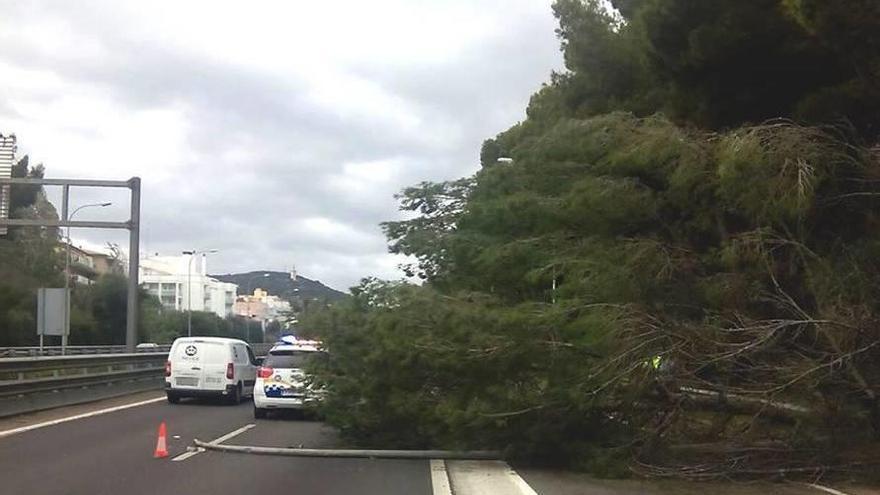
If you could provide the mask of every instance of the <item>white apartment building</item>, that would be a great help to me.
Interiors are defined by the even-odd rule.
[[[139,270],[139,280],[146,290],[157,297],[166,308],[182,311],[190,310],[212,312],[221,317],[225,317],[233,313],[237,288],[235,284],[222,282],[207,276],[207,258],[203,255],[193,258],[189,255],[171,256],[161,256],[157,255],[141,260]]]

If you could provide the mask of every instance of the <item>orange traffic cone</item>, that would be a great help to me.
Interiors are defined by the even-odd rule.
[[[158,438],[156,448],[154,454],[154,458],[163,458],[168,457],[168,454],[166,442],[166,425],[164,421],[159,426],[158,434]]]

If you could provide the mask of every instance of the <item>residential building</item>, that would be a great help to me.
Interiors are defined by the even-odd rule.
[[[120,260],[115,256],[110,254],[88,250],[74,244],[70,244],[70,279],[72,284],[87,285],[93,284],[100,276],[110,273],[117,273],[124,274],[126,268]],[[62,243],[58,249],[61,255],[66,257],[67,244]]]
[[[111,273],[125,274],[125,268],[119,260],[110,254],[97,252],[92,252],[90,253],[92,260],[93,268],[99,276]]]
[[[70,259],[69,263],[70,275],[71,284],[90,285],[97,279],[98,275],[95,269],[95,263],[91,252],[71,244],[69,248],[70,250]],[[67,249],[66,245],[63,249]]]
[[[203,254],[199,260],[188,255],[174,256],[162,256],[156,255],[141,260],[139,270],[140,282],[148,292],[158,297],[162,304],[169,309],[213,312],[222,318],[233,314],[237,286],[231,283],[221,282],[207,275],[207,259]]]
[[[274,320],[278,321],[282,320],[285,314],[291,311],[291,306],[289,302],[277,296],[269,295],[267,291],[260,288],[256,288],[252,295],[237,296],[234,311],[236,315],[252,318],[264,322]]]

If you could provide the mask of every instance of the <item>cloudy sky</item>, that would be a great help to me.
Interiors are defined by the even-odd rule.
[[[446,180],[477,171],[480,142],[522,119],[529,96],[562,64],[549,0],[249,1],[0,1],[0,132],[18,135],[19,155],[29,154],[33,163],[45,163],[48,177],[125,179],[136,175],[143,179],[142,254],[175,254],[184,249],[213,248],[221,251],[209,258],[210,271],[284,270],[295,264],[301,274],[344,290],[366,275],[399,278],[398,259],[391,255],[377,223],[401,217],[392,194],[421,180]],[[76,188],[71,207],[95,201],[113,201],[111,208],[83,210],[76,219],[126,219],[127,192]],[[109,241],[127,245],[125,232],[74,230],[74,241],[99,246]]]

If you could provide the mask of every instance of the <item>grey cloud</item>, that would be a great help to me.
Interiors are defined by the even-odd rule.
[[[344,117],[307,98],[309,81],[227,64],[220,53],[211,59],[167,46],[148,44],[108,23],[96,9],[53,9],[80,32],[91,33],[107,52],[107,57],[83,60],[42,52],[23,43],[7,45],[0,59],[18,66],[51,70],[68,83],[101,88],[118,107],[134,110],[174,106],[185,109],[190,128],[183,165],[169,181],[159,180],[144,170],[144,248],[169,254],[193,247],[214,247],[222,250],[210,260],[213,272],[261,269],[283,269],[296,262],[303,274],[343,289],[378,271],[387,276],[391,263],[378,222],[399,217],[392,194],[403,187],[424,180],[453,179],[476,170],[480,142],[522,119],[528,97],[561,63],[548,5],[545,15],[511,22],[496,12],[504,29],[486,43],[469,47],[454,59],[444,61],[414,60],[410,63],[357,65],[343,69],[375,84],[402,101],[408,111],[420,118],[416,129],[399,128],[383,114]],[[390,179],[354,194],[333,188],[330,177],[342,174],[345,163],[392,159],[401,166]],[[301,221],[319,216],[344,226],[347,237],[337,239],[302,229]],[[0,96],[0,118],[10,118],[9,101]],[[82,231],[80,236],[101,244],[105,234]],[[242,157],[228,158],[225,153],[240,146],[249,151]]]

